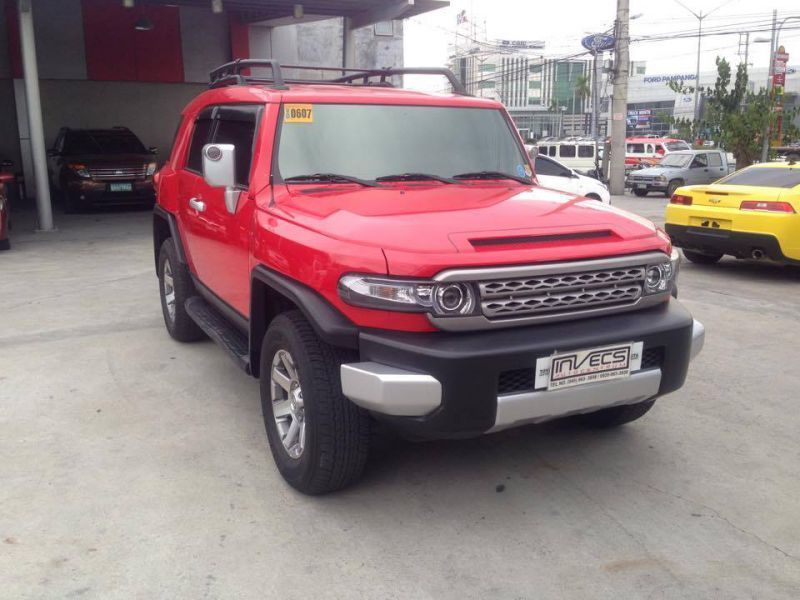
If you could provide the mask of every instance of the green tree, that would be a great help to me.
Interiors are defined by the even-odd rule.
[[[591,89],[589,77],[586,75],[580,75],[575,79],[573,89],[574,100],[573,103],[573,114],[577,110],[575,106],[577,102],[589,97],[591,93]]]
[[[764,132],[777,127],[778,113],[775,109],[775,100],[772,93],[762,88],[755,92],[748,91],[748,78],[746,65],[740,63],[733,78],[730,63],[722,57],[716,57],[717,79],[713,88],[699,89],[705,99],[705,110],[702,119],[696,121],[692,119],[671,119],[672,124],[682,136],[688,133],[693,139],[699,135],[716,142],[719,147],[731,152],[734,156],[739,167],[750,165],[760,157]],[[797,137],[798,129],[791,123],[797,111],[789,111],[783,114],[782,143]],[[677,93],[686,94],[694,93],[694,88],[684,85],[682,81],[667,84]]]

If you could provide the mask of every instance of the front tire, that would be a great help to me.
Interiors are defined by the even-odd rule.
[[[640,418],[650,410],[655,403],[655,399],[634,404],[611,407],[587,414],[577,415],[577,420],[588,427],[597,428],[608,428],[617,427],[636,420]]]
[[[295,310],[278,315],[270,325],[262,344],[260,371],[260,386],[263,416],[271,451],[278,470],[287,482],[300,492],[311,495],[325,494],[341,489],[355,482],[362,474],[368,455],[370,440],[370,419],[367,413],[348,400],[341,392],[340,367],[343,362],[358,360],[354,353],[343,351],[323,342],[300,312]]]
[[[181,342],[189,342],[196,341],[205,337],[204,333],[191,318],[185,308],[185,300],[197,294],[187,267],[179,262],[172,238],[167,238],[162,244],[159,254],[158,265],[159,292],[166,329],[172,338]]]
[[[681,180],[673,180],[669,182],[667,189],[666,194],[665,194],[667,198],[671,198],[678,188],[683,186],[684,182]]]
[[[639,197],[644,197],[648,195],[648,190],[636,189],[632,190],[636,196]]]
[[[717,263],[722,258],[723,254],[707,254],[691,250],[683,249],[683,254],[690,262],[698,264],[708,265]]]

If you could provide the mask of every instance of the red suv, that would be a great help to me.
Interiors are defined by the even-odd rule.
[[[678,259],[666,235],[646,220],[581,197],[538,187],[527,154],[510,118],[498,102],[467,96],[451,72],[441,69],[332,70],[334,79],[285,81],[275,60],[233,62],[213,71],[211,88],[185,108],[170,159],[156,179],[158,203],[154,215],[154,248],[164,319],[171,337],[183,342],[211,336],[244,371],[260,379],[263,415],[273,456],[283,478],[300,491],[313,494],[339,489],[359,478],[367,458],[372,424],[379,421],[414,439],[463,438],[573,414],[591,426],[616,426],[641,417],[659,397],[682,387],[690,360],[701,349],[705,330],[675,299]],[[449,77],[455,94],[431,95],[392,87],[392,77],[410,73],[433,73]],[[245,77],[242,70],[256,66],[271,69],[271,77]]]

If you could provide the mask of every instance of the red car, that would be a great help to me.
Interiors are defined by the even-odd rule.
[[[14,175],[10,173],[6,173],[0,172],[0,250],[10,250],[9,231],[10,209],[8,196],[7,185],[14,181]]]
[[[274,460],[283,477],[302,493],[319,494],[342,488],[360,477],[368,454],[373,423],[380,422],[413,439],[462,438],[574,414],[593,426],[616,426],[641,417],[659,397],[682,387],[690,360],[703,344],[703,328],[676,299],[677,256],[667,236],[647,221],[595,201],[538,186],[521,140],[501,103],[467,96],[451,72],[441,69],[330,70],[336,79],[284,81],[275,61],[237,61],[214,71],[211,86],[185,109],[169,161],[158,174],[154,230],[155,261],[166,329],[174,339],[186,342],[208,336],[221,345],[244,371],[260,379],[263,416]],[[411,73],[446,74],[457,93],[432,95],[391,87],[391,77]],[[241,71],[254,66],[272,69],[270,78],[248,78]]]

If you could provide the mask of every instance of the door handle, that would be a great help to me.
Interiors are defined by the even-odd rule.
[[[189,206],[193,209],[199,212],[204,212],[206,209],[206,203],[196,198],[191,198],[189,201]]]

